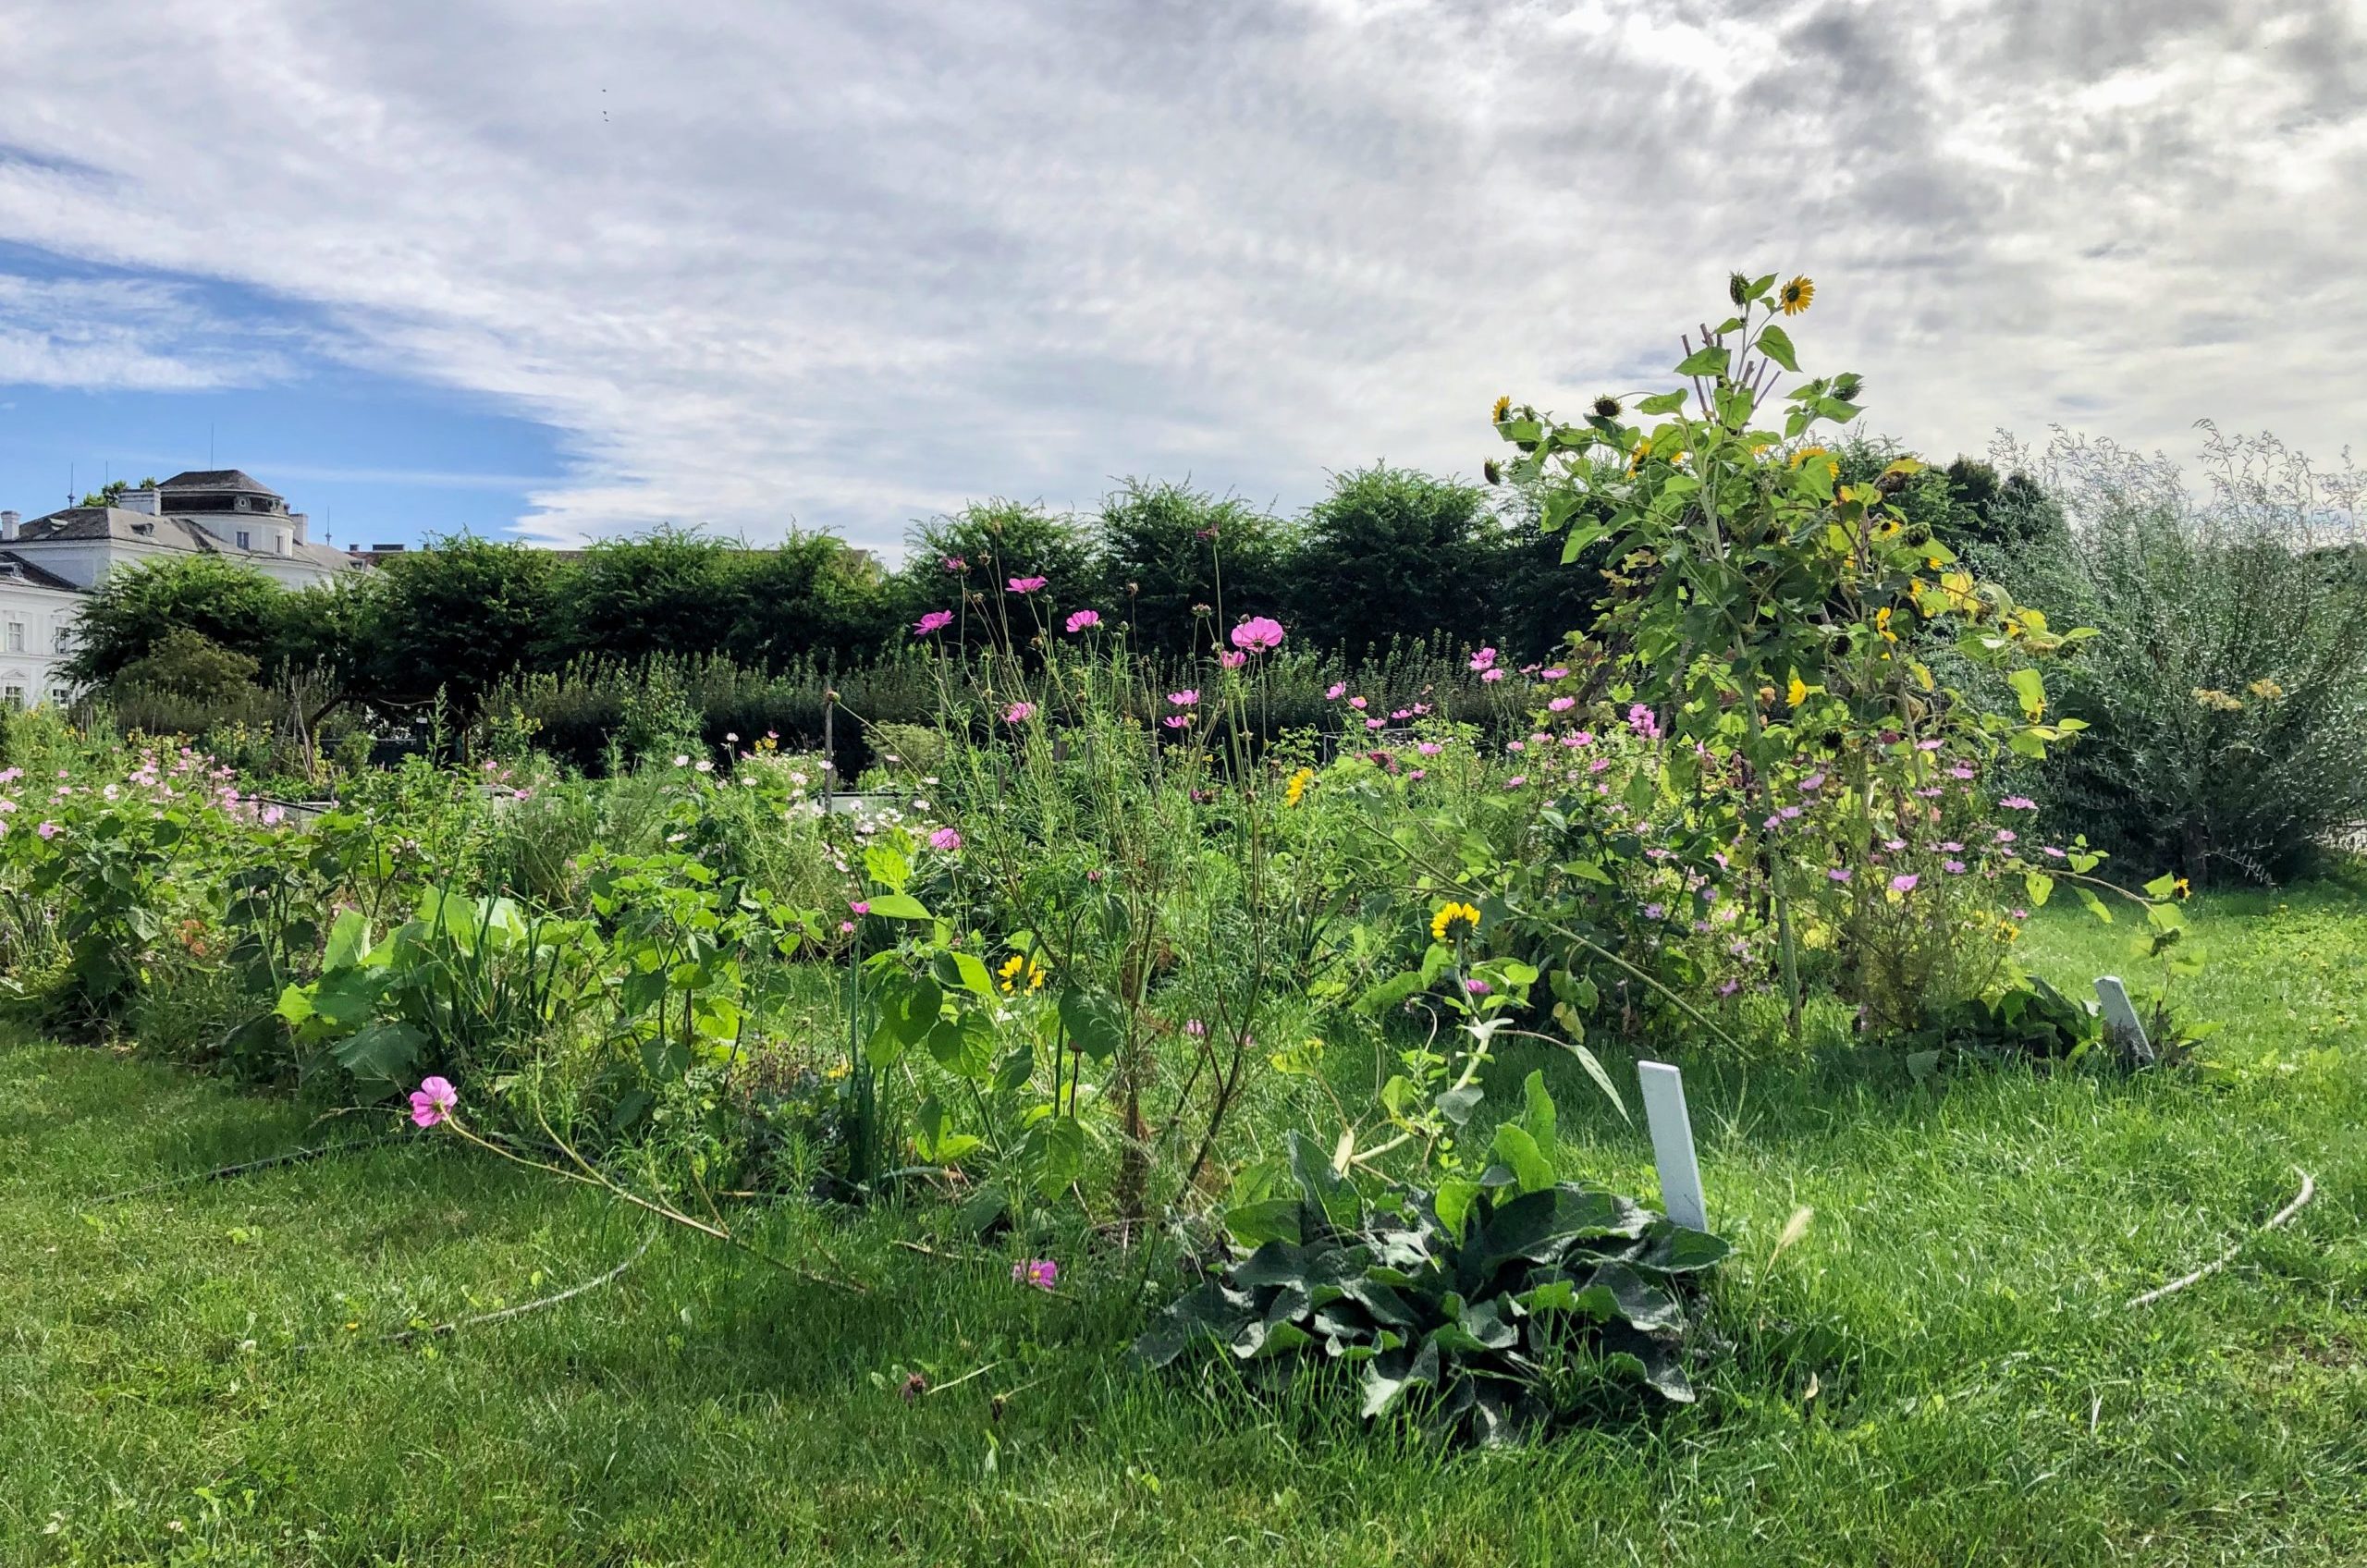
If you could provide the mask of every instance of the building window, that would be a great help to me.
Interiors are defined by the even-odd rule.
[[[0,688],[0,699],[8,709],[21,711],[25,706],[25,688],[22,684],[9,683]]]
[[[237,545],[241,549],[251,549],[250,531],[241,530],[237,533],[236,537]]]
[[[6,623],[6,648],[8,653],[20,653],[26,651],[25,627],[21,620],[12,619]]]

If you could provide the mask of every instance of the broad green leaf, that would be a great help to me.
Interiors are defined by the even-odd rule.
[[[1757,340],[1758,349],[1787,371],[1797,374],[1799,370],[1794,348],[1788,337],[1779,325],[1770,323],[1761,329]]]
[[[1116,998],[1098,990],[1073,986],[1062,988],[1058,1000],[1058,1015],[1071,1040],[1097,1062],[1107,1061],[1123,1044],[1125,1034],[1124,1010]]]
[[[875,896],[869,901],[869,913],[885,918],[921,921],[931,919],[929,912],[916,900],[905,893],[892,892]]]

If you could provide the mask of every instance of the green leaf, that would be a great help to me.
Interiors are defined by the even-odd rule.
[[[2046,699],[2042,678],[2036,668],[2026,666],[2008,671],[2006,679],[2020,702],[2023,712],[2029,718],[2037,719],[2044,714]]]
[[[982,1010],[966,1010],[954,1018],[941,1019],[928,1031],[926,1038],[929,1054],[944,1067],[967,1078],[983,1079],[993,1063],[997,1035],[991,1021]]]
[[[1550,1166],[1557,1151],[1556,1109],[1544,1083],[1542,1072],[1531,1071],[1523,1083],[1524,1106],[1521,1125]]]
[[[1720,375],[1726,372],[1731,352],[1722,346],[1712,344],[1694,351],[1675,367],[1675,374],[1689,376]]]
[[[2054,880],[2051,876],[2036,870],[2025,872],[2024,880],[2026,892],[2033,908],[2042,906],[2047,902],[2054,885]]]
[[[1061,989],[1058,1002],[1058,1015],[1071,1040],[1097,1062],[1107,1061],[1125,1041],[1125,1020],[1123,1009],[1117,999],[1100,991],[1073,986]]]
[[[1687,395],[1682,388],[1641,399],[1637,405],[1637,412],[1647,415],[1662,415],[1674,412],[1683,407]]]
[[[865,866],[871,878],[893,892],[901,892],[909,882],[910,865],[906,857],[891,847],[875,844],[864,851]]]
[[[1492,1156],[1514,1170],[1523,1194],[1537,1193],[1552,1186],[1557,1179],[1553,1166],[1528,1131],[1517,1124],[1506,1121],[1496,1128],[1491,1148]]]
[[[1794,348],[1787,335],[1779,325],[1770,323],[1761,329],[1757,340],[1757,346],[1760,351],[1787,371],[1797,374],[1799,370]]]
[[[397,1081],[407,1075],[420,1060],[427,1040],[420,1031],[399,1021],[373,1023],[331,1047],[335,1059],[357,1078],[366,1081]]]
[[[876,895],[867,902],[870,914],[893,919],[925,921],[932,918],[928,911],[911,895],[898,892]]]
[[[1477,1182],[1460,1178],[1452,1178],[1441,1182],[1433,1196],[1433,1207],[1441,1226],[1450,1236],[1459,1237],[1482,1189]]]
[[[347,909],[338,914],[331,928],[324,959],[324,967],[329,969],[350,968],[357,964],[372,945],[368,922],[358,909]]]
[[[1231,1206],[1224,1211],[1224,1225],[1238,1244],[1253,1248],[1273,1241],[1300,1242],[1302,1207],[1297,1197],[1274,1197]]]
[[[1597,1056],[1587,1047],[1576,1041],[1564,1041],[1563,1047],[1577,1059],[1582,1068],[1626,1122],[1633,1124],[1633,1118],[1625,1107],[1622,1096]],[[1588,990],[1592,988],[1590,983],[1586,983]]]

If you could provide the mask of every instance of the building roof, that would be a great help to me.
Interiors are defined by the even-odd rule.
[[[187,471],[160,482],[156,487],[161,491],[189,490],[245,492],[275,496],[278,495],[243,472],[235,470]]]
[[[10,550],[0,549],[0,583],[11,582],[50,590],[79,594],[84,592],[80,586]]]
[[[104,541],[144,545],[188,553],[215,555],[240,561],[300,561],[328,571],[345,570],[350,563],[346,551],[324,545],[291,541],[288,554],[264,549],[241,549],[186,518],[172,515],[155,516],[112,508],[75,507],[22,523],[17,543],[20,546],[55,543]]]

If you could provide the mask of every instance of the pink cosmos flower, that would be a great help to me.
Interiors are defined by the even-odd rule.
[[[1368,706],[1367,699],[1360,695],[1349,699],[1348,704],[1351,708],[1360,711],[1364,710]]]
[[[2010,917],[2017,921],[2026,921],[2029,917],[2029,913],[2026,909],[2015,908],[2009,912]]]
[[[1996,831],[1995,837],[1997,842],[2009,844],[2015,842],[2017,836],[2013,830],[2001,828]]]
[[[1565,667],[1555,667],[1544,669],[1540,673],[1540,678],[1547,680],[1556,680],[1566,677],[1569,672]]]
[[[1506,780],[1504,786],[1505,790],[1516,790],[1526,785],[1527,781],[1526,775],[1515,775]]]
[[[842,920],[839,925],[840,935],[852,934],[855,929],[854,922]]]
[[[1837,884],[1846,884],[1851,880],[1852,873],[1847,867],[1835,867],[1828,870],[1826,874],[1829,880]]]
[[[1498,656],[1498,650],[1490,645],[1479,649],[1469,657],[1469,668],[1475,671],[1486,671],[1493,666]]]
[[[1191,721],[1187,716],[1178,714],[1167,717],[1163,720],[1164,727],[1178,729],[1187,727]]]
[[[1948,770],[1951,777],[1960,780],[1969,780],[1975,777],[1975,771],[1969,765],[1957,764]]]
[[[1369,731],[1380,730],[1385,727],[1386,721],[1379,717],[1372,717],[1364,720],[1364,727]]]
[[[1890,879],[1889,888],[1894,892],[1903,894],[1913,891],[1919,882],[1919,875],[1910,873],[1895,876]]]
[[[1048,582],[1048,578],[1040,576],[1014,577],[1008,580],[1007,585],[1010,592],[1026,595],[1044,588]]]
[[[449,1082],[441,1076],[431,1076],[423,1080],[420,1088],[410,1095],[411,1121],[420,1128],[431,1128],[448,1119],[457,1108],[457,1091]]]
[[[1423,756],[1435,756],[1441,753],[1443,748],[1440,743],[1426,741],[1417,743],[1417,750]]]
[[[1328,700],[1338,701],[1346,691],[1344,682],[1336,682],[1326,690],[1325,695]]]
[[[2018,795],[2005,797],[1999,802],[2001,806],[2009,809],[2030,811],[2037,809],[2037,803],[2029,797]]]
[[[1821,771],[1816,771],[1800,779],[1799,788],[1803,792],[1812,793],[1819,790],[1826,780],[1826,774]]]
[[[1245,620],[1233,630],[1230,639],[1235,647],[1246,653],[1269,651],[1280,646],[1285,636],[1284,629],[1278,621],[1267,617],[1255,617]]]
[[[963,842],[960,832],[950,826],[937,829],[930,834],[928,841],[933,849],[949,852],[959,850]]]
[[[1003,717],[1005,722],[1015,725],[1024,721],[1035,714],[1036,708],[1032,703],[1021,701],[1012,703],[1005,711]]]
[[[1556,696],[1549,702],[1549,710],[1555,712],[1564,712],[1576,705],[1576,698],[1568,696]]]
[[[2041,852],[2048,858],[2057,860],[2063,860],[2067,858],[2066,851],[2056,846],[2043,846]]]
[[[1492,988],[1488,981],[1473,978],[1464,981],[1464,988],[1466,994],[1476,998],[1490,995]]]
[[[1952,858],[1943,861],[1943,869],[1951,875],[1963,875],[1968,869],[1966,863],[1960,860]]]
[[[1631,704],[1627,714],[1627,723],[1631,730],[1642,740],[1656,740],[1661,737],[1662,732],[1653,710],[1647,704],[1639,703]]]
[[[1917,750],[1926,753],[1934,753],[1942,749],[1944,742],[1937,739],[1928,739],[1917,742]]]
[[[1167,699],[1171,704],[1183,707],[1188,707],[1194,705],[1198,702],[1200,694],[1196,689],[1187,689],[1169,693]]]
[[[852,914],[859,916],[867,915],[870,912],[871,906],[868,900],[859,900],[851,901],[849,907]]]
[[[954,613],[949,610],[936,610],[926,613],[916,621],[913,629],[913,636],[919,637],[931,635],[949,626],[954,620]]]
[[[1500,681],[1505,678],[1505,671],[1500,668],[1490,668],[1481,671],[1481,680],[1485,682],[1493,682]]]
[[[1073,634],[1090,628],[1098,627],[1102,623],[1098,611],[1087,608],[1073,612],[1067,619],[1065,624],[1067,631]]]
[[[1049,1259],[1030,1259],[1012,1265],[1012,1277],[1013,1281],[1049,1292],[1055,1288],[1059,1271],[1058,1263]]]
[[[45,840],[53,839],[62,832],[62,827],[57,822],[44,819],[37,827],[36,831],[39,837]]]
[[[1220,665],[1226,668],[1237,668],[1245,664],[1248,655],[1242,652],[1220,651],[1218,657]]]
[[[947,556],[942,558],[943,570],[949,573],[959,573],[966,570],[966,558],[957,556]]]

